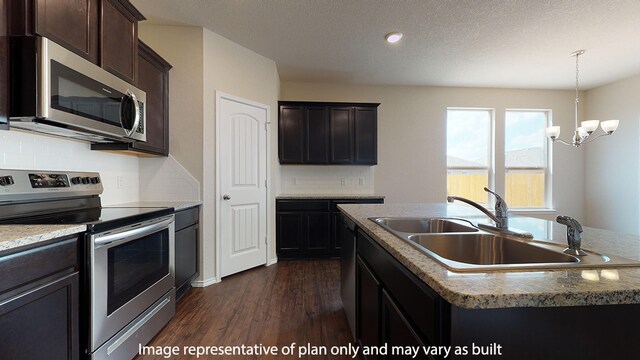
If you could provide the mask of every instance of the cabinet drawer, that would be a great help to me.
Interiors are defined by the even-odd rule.
[[[192,208],[176,212],[175,215],[175,230],[177,231],[197,223],[199,222],[199,206],[197,206]]]
[[[440,321],[441,317],[441,299],[438,294],[427,286],[380,246],[359,230],[357,241],[357,251],[368,264],[392,295],[407,317],[412,322],[414,327],[427,342],[436,345],[441,343]]]
[[[276,203],[276,211],[324,211],[329,212],[329,205],[330,201],[326,200],[278,200]]]
[[[334,200],[332,201],[331,210],[333,212],[338,212],[340,211],[337,206],[337,205],[344,204],[380,204],[384,203],[384,199],[341,199],[339,200]]]
[[[0,257],[0,293],[42,278],[69,268],[76,268],[78,261],[78,235],[70,236],[52,244],[41,246]]]

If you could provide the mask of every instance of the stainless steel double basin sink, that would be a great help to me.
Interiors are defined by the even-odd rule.
[[[577,257],[563,253],[564,247],[560,244],[547,241],[527,239],[496,233],[491,233],[480,230],[467,220],[454,218],[376,217],[371,220],[453,271],[458,272],[472,272],[566,268],[592,268],[634,266],[640,266],[639,262],[615,256],[609,256],[588,251],[586,256]]]

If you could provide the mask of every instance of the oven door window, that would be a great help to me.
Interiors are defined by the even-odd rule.
[[[169,274],[169,230],[167,229],[108,249],[108,273],[107,280],[108,284],[107,309],[109,315],[155,283]]]

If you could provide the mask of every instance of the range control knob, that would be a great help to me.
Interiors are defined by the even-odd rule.
[[[14,182],[12,176],[1,176],[0,179],[0,186],[6,186],[14,184]]]
[[[81,177],[72,177],[71,180],[72,184],[75,184],[76,185],[81,183]]]
[[[90,182],[90,178],[88,177],[83,177],[82,179],[81,177],[82,184],[89,184]]]
[[[91,184],[96,184],[100,183],[100,178],[98,177],[91,177],[90,180]]]

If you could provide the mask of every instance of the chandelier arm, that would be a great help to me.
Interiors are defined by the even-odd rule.
[[[555,138],[557,139],[551,141],[555,142],[559,142],[565,145],[572,146],[574,145],[572,144],[567,142],[559,138]]]
[[[605,133],[603,134],[599,134],[598,136],[592,137],[591,137],[583,142],[582,143],[582,144],[586,144],[595,141],[597,139],[602,138],[600,137],[611,135],[606,133]]]
[[[575,81],[576,87],[575,102],[574,107],[575,105],[574,113],[575,129],[577,130],[579,126],[578,127],[578,122],[579,100],[579,57],[582,53],[579,51],[575,53],[576,62]]]

